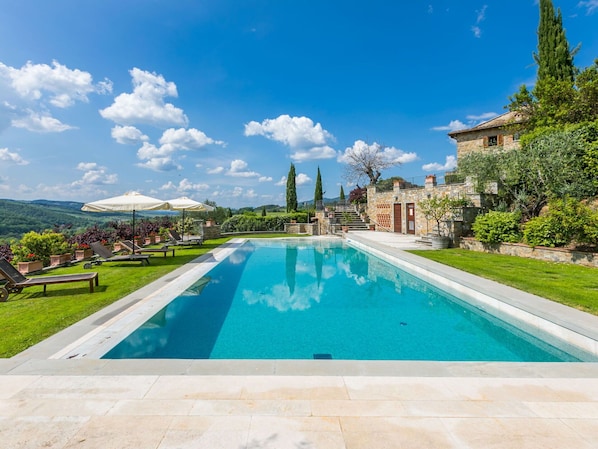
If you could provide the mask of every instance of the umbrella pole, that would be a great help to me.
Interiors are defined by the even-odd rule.
[[[182,230],[183,240],[184,242],[185,228],[186,230],[185,223],[185,209],[183,209],[182,212]]]
[[[133,243],[134,247],[136,245],[135,238],[135,209],[133,209],[133,214],[132,227],[133,239]]]

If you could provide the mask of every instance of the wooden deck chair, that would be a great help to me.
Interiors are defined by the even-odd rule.
[[[25,287],[36,286],[43,286],[43,294],[46,295],[46,286],[52,284],[56,284],[76,282],[89,282],[90,293],[93,293],[94,287],[99,285],[99,278],[97,272],[90,272],[86,273],[44,276],[28,278],[22,274],[4,258],[0,258],[0,272],[6,280],[6,284],[0,287],[0,301],[6,302],[10,293],[20,293]]]
[[[177,231],[173,229],[168,230],[171,240],[170,241],[174,244],[179,245],[183,245],[187,246],[192,245],[201,245],[203,242],[203,236],[193,235],[195,236],[181,236]]]
[[[91,268],[93,264],[100,265],[105,262],[141,262],[142,265],[149,265],[149,255],[135,254],[122,255],[114,253],[99,242],[93,242],[89,244],[98,257],[92,261],[84,264],[84,268]]]
[[[151,253],[162,253],[166,257],[168,252],[172,252],[172,256],[175,256],[175,248],[169,248],[166,244],[160,248],[142,248],[136,245],[133,241],[129,240],[123,240],[119,242],[126,250],[132,254]]]

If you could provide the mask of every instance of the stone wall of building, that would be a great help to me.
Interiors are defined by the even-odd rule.
[[[506,150],[509,150],[519,148],[519,141],[514,139],[513,134],[506,130],[490,129],[492,130],[482,129],[482,130],[455,136],[455,140],[457,141],[457,159],[459,160],[464,156],[473,152],[488,151],[501,147]],[[490,135],[497,135],[499,140],[497,146],[485,146],[484,139]]]
[[[480,207],[480,195],[474,193],[473,183],[469,182],[456,184],[447,184],[437,185],[435,175],[429,175],[424,187],[403,189],[401,183],[396,182],[392,191],[377,192],[376,186],[369,186],[367,194],[368,201],[367,206],[367,213],[376,226],[376,230],[395,232],[395,204],[400,204],[401,212],[401,234],[412,233],[416,235],[424,235],[434,230],[436,223],[432,221],[428,221],[419,210],[418,203],[433,196],[448,196],[454,198],[467,197],[475,207]],[[414,227],[413,232],[408,232],[408,213],[407,204],[414,204]],[[457,225],[457,238],[470,227]]]
[[[493,244],[485,244],[472,238],[463,238],[460,243],[460,247],[464,249],[475,251],[508,255],[543,260],[552,262],[569,263],[593,267],[598,267],[598,254],[594,253],[566,250],[562,248],[554,248],[536,247],[534,248],[524,244],[509,243]]]

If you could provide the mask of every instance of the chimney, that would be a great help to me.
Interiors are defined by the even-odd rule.
[[[427,175],[425,179],[425,187],[426,189],[430,189],[436,187],[437,183],[436,176],[435,174],[433,175]]]

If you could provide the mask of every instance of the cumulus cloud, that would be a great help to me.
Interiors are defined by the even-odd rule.
[[[258,180],[258,182],[270,182],[274,179],[272,177],[266,176],[260,176]]]
[[[30,110],[25,110],[19,118],[16,118],[11,121],[13,127],[26,129],[30,131],[43,133],[48,132],[61,132],[74,128],[63,123],[57,119],[46,114],[40,114]]]
[[[282,176],[280,180],[274,184],[277,186],[286,186],[287,178],[286,176]]]
[[[204,183],[192,183],[189,179],[185,178],[176,184],[171,181],[161,186],[159,190],[166,191],[174,191],[183,194],[189,194],[195,192],[200,192],[209,189],[209,185]]]
[[[586,8],[586,14],[589,15],[593,13],[597,10],[598,10],[598,0],[590,0],[586,1],[581,1],[578,3],[578,7],[581,7]]]
[[[444,165],[436,162],[423,165],[422,168],[425,171],[446,171],[455,169],[457,166],[457,160],[455,156],[449,155],[448,157],[447,155]]]
[[[118,176],[115,174],[108,173],[106,167],[100,166],[96,163],[92,162],[81,162],[77,165],[77,169],[85,172],[80,179],[71,183],[72,187],[90,186],[111,185],[118,183]]]
[[[237,159],[232,161],[229,170],[225,173],[229,176],[236,177],[258,177],[261,175],[256,172],[247,170],[248,165],[245,161]]]
[[[171,145],[178,149],[188,150],[200,148],[210,144],[224,145],[224,141],[217,141],[209,137],[200,130],[193,128],[188,129],[180,128],[178,129],[170,128],[165,131],[160,139],[160,144],[165,145]]]
[[[285,114],[273,119],[266,119],[261,122],[252,121],[245,125],[244,135],[249,136],[255,136],[260,135],[277,142],[284,144],[292,149],[291,157],[294,161],[301,162],[309,160],[333,158],[335,155],[335,151],[328,146],[328,142],[334,140],[334,136],[322,127],[320,123],[315,124],[309,117],[292,117]]]
[[[206,172],[209,174],[219,174],[224,172],[225,168],[221,166],[219,166],[212,169],[208,169]]]
[[[311,183],[312,181],[312,179],[307,175],[303,173],[300,173],[296,175],[296,185],[299,186],[300,186]]]
[[[118,126],[113,127],[111,131],[111,135],[118,143],[123,144],[137,144],[141,142],[145,142],[149,140],[148,136],[143,134],[140,130],[133,126]]]
[[[142,162],[139,166],[157,171],[166,171],[183,168],[175,159],[175,153],[178,151],[184,151],[198,149],[209,144],[222,144],[222,142],[213,140],[197,129],[176,129],[170,128],[165,131],[160,139],[160,147],[146,141],[137,152],[137,156]]]
[[[166,156],[164,157],[154,157],[144,162],[136,164],[137,166],[159,172],[178,170],[182,170],[182,166],[174,161],[170,156]]]
[[[90,93],[105,94],[111,92],[112,85],[109,80],[94,84],[90,73],[77,69],[70,69],[54,60],[52,66],[45,64],[34,64],[28,61],[22,68],[16,68],[0,63],[0,90],[4,99],[2,106],[2,114],[11,119],[1,119],[5,126],[10,125],[36,132],[59,132],[74,128],[62,123],[52,116],[51,109],[56,108],[64,109],[72,106],[77,102],[88,102]]]
[[[448,125],[437,126],[432,128],[432,130],[437,131],[451,131],[449,132],[465,129],[469,126],[459,120],[451,120]]]
[[[12,163],[18,165],[27,165],[30,163],[23,159],[18,153],[9,151],[8,148],[0,148],[0,161]]]
[[[450,131],[448,132],[456,131],[473,127],[480,123],[491,119],[499,115],[494,112],[485,112],[477,115],[472,114],[466,115],[467,123],[464,123],[457,119],[450,121],[448,125],[436,126],[431,129],[437,131]]]
[[[20,70],[0,63],[0,79],[7,80],[16,93],[26,100],[42,100],[48,94],[50,104],[56,107],[63,108],[71,106],[77,101],[88,102],[88,95],[92,93],[111,93],[112,85],[109,79],[94,85],[92,77],[90,73],[76,69],[72,70],[56,61],[52,61],[52,66],[45,64],[34,64],[29,61]]]
[[[136,67],[129,71],[132,78],[133,93],[123,93],[117,96],[112,105],[100,111],[101,116],[116,123],[123,125],[147,124],[159,127],[172,125],[179,126],[187,126],[188,120],[182,109],[176,107],[172,104],[164,102],[165,97],[178,97],[176,85],[172,82],[167,82],[162,75],[141,70]]]
[[[334,158],[336,154],[335,150],[329,146],[326,145],[321,147],[314,147],[310,149],[306,150],[299,150],[292,153],[290,157],[293,161],[298,163],[311,160],[321,159],[325,159]]]
[[[343,163],[349,163],[354,160],[354,157],[362,153],[372,153],[377,152],[385,162],[393,164],[403,164],[415,161],[418,157],[417,154],[412,152],[408,153],[394,147],[384,147],[376,142],[369,144],[361,140],[354,141],[353,147],[347,147],[343,153],[339,152],[337,156],[337,161]]]

